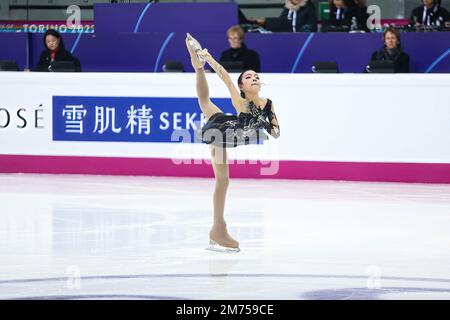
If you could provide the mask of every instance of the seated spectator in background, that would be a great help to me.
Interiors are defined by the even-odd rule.
[[[330,12],[330,16],[329,20],[323,22],[323,31],[348,31],[352,29],[359,30],[367,22],[363,21],[364,17],[362,13],[362,6],[357,6],[354,0],[329,0]],[[358,3],[362,3],[361,1]]]
[[[366,0],[354,0],[354,1],[356,5],[354,10],[356,15],[358,30],[363,30],[367,32],[371,31],[370,30],[367,25],[367,22],[370,16],[367,12],[367,7]]]
[[[450,14],[445,8],[441,7],[439,2],[435,0],[422,0],[422,6],[413,9],[410,20],[410,24],[416,26],[425,26],[450,27]]]
[[[230,48],[222,52],[220,59],[220,62],[228,61],[229,62],[237,62],[242,61],[244,70],[253,70],[258,73],[260,72],[260,59],[258,54],[255,50],[248,49],[244,42],[244,32],[242,28],[238,25],[230,27],[227,31],[227,35],[230,46]]]
[[[329,21],[330,25],[338,26],[345,25],[350,26],[352,14],[351,8],[354,6],[354,2],[350,0],[329,0],[330,10],[330,16]]]
[[[313,3],[309,0],[285,0],[285,6],[279,17],[280,23],[284,23],[286,26],[286,31],[299,32],[317,32],[317,17],[315,7]],[[250,20],[266,28],[266,19],[258,19],[252,18]]]
[[[409,65],[410,59],[408,55],[402,50],[399,31],[393,28],[388,28],[384,33],[383,39],[384,45],[382,49],[373,53],[371,59],[373,61],[394,61],[394,73],[409,73]]]
[[[57,31],[53,29],[49,29],[45,34],[43,40],[45,48],[41,54],[37,65],[34,71],[51,71],[51,66],[53,62],[58,61],[70,61],[74,63],[77,72],[81,72],[81,66],[80,61],[64,48],[63,40],[61,36]]]

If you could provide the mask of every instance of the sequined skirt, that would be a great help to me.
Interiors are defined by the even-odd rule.
[[[245,124],[241,119],[234,115],[229,115],[222,113],[217,113],[212,115],[206,124],[201,129],[197,131],[197,138],[207,144],[211,144],[219,147],[228,148],[236,147],[240,145],[261,144],[263,140],[267,140],[268,136],[260,129]]]

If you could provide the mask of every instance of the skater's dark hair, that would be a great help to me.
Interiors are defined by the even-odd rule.
[[[65,49],[62,37],[59,32],[54,29],[50,29],[46,31],[43,38],[44,47],[47,49],[48,49],[46,42],[46,37],[50,35],[56,37],[58,40],[59,38],[59,49]]]
[[[243,71],[238,78],[237,83],[238,81],[238,86],[242,85],[242,79],[244,74],[248,71],[255,71],[251,69],[249,69],[244,71]],[[245,93],[241,90],[240,89],[240,94],[242,98],[245,98]]]

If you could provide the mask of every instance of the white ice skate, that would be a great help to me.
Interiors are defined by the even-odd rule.
[[[215,241],[210,239],[210,243],[209,247],[206,248],[206,250],[218,252],[231,253],[236,253],[240,251],[240,248],[235,248],[225,247],[220,245],[216,242]]]
[[[192,47],[197,54],[198,54],[198,52],[202,50],[202,48],[199,42],[188,33],[187,34],[187,40],[188,44]],[[202,62],[206,62],[205,61],[202,57],[198,56],[200,61]]]

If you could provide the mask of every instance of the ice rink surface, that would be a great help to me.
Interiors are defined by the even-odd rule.
[[[240,242],[241,252],[228,254],[206,251],[209,230],[212,220],[212,201],[214,179],[62,175],[0,174],[0,299],[450,299],[450,185],[289,180],[231,180],[226,207],[226,218],[231,235]]]

